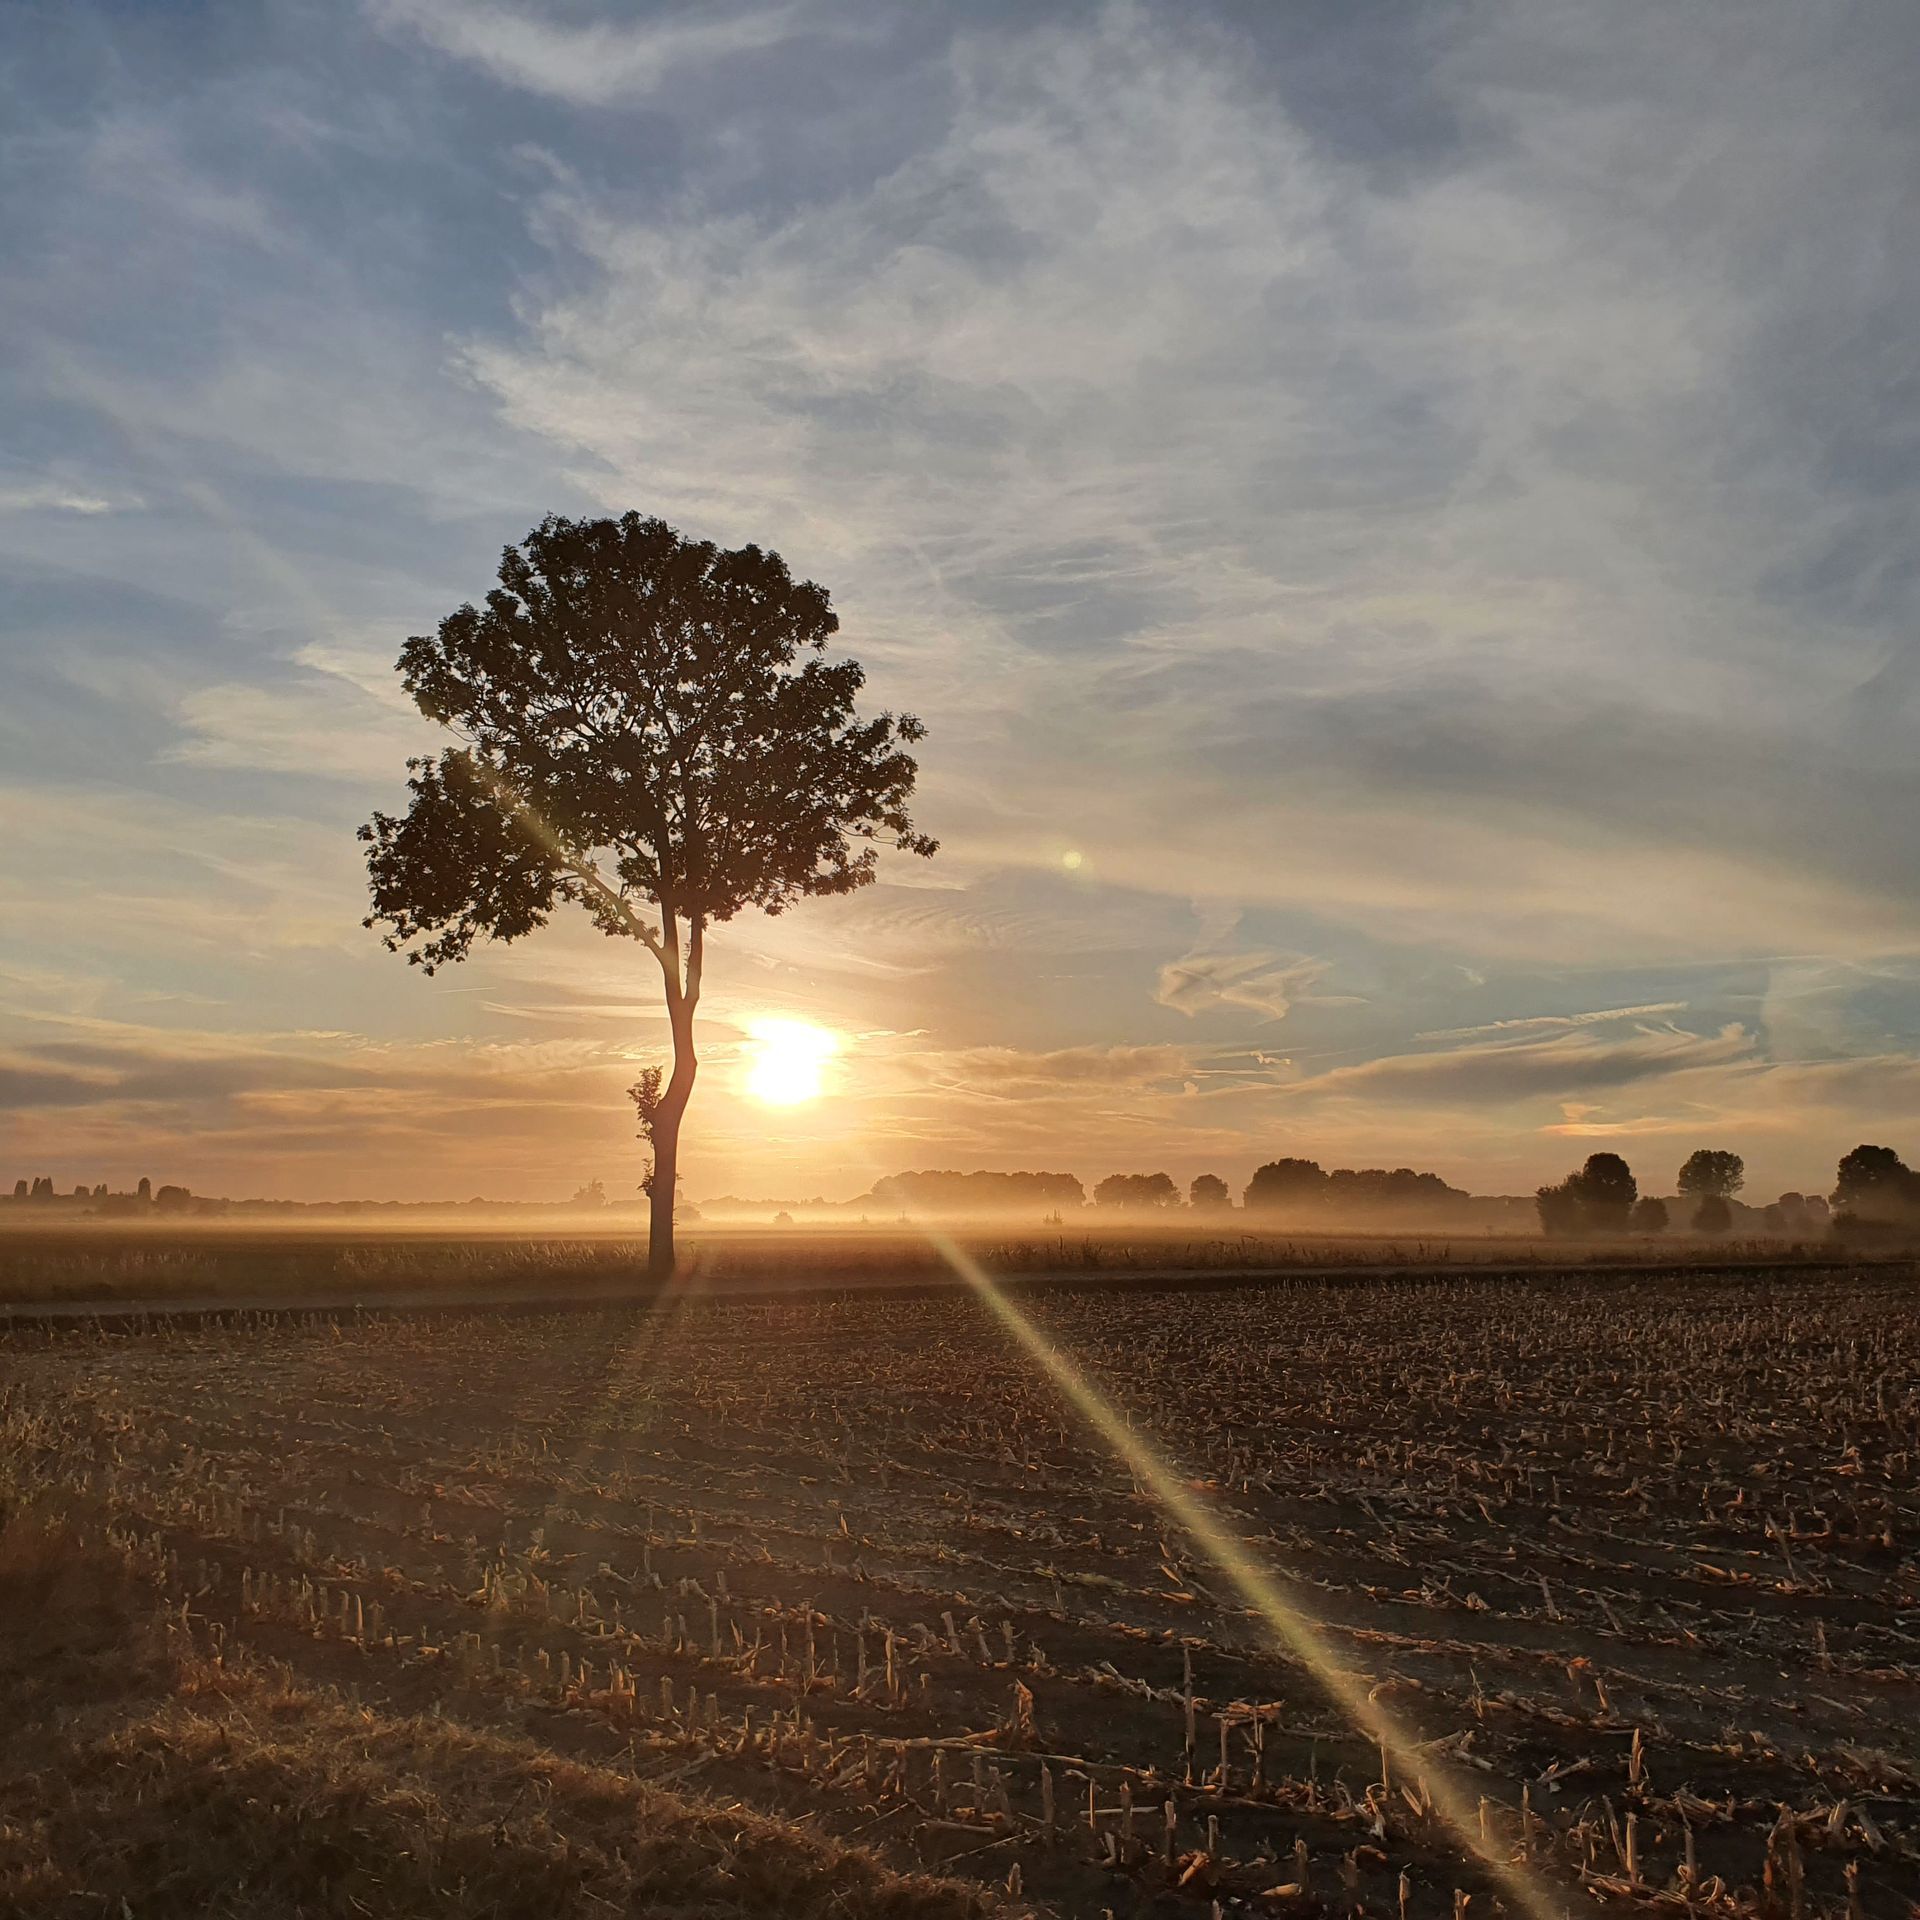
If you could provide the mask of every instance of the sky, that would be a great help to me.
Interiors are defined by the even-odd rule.
[[[400,642],[489,588],[501,549],[548,513],[655,512],[694,537],[771,546],[830,590],[872,703],[926,720],[918,820],[943,846],[857,895],[723,928],[709,958],[702,1069],[681,1158],[688,1192],[844,1197],[903,1167],[1220,1172],[1237,1186],[1266,1158],[1429,1168],[1479,1192],[1522,1192],[1611,1147],[1657,1192],[1697,1145],[1743,1152],[1751,1198],[1830,1185],[1835,1157],[1863,1138],[1920,1155],[1920,332],[1920,12],[1906,0],[1291,0],[1291,4],[535,4],[535,0],[11,0],[0,84],[0,1173],[303,1198],[560,1198],[589,1178],[629,1194],[641,1161],[622,1088],[667,1045],[652,960],[575,918],[426,980],[369,934],[357,823],[403,798],[403,759],[435,744],[393,675]],[[841,1036],[822,1101],[778,1110],[746,1093],[750,1025],[771,1016],[814,1020]]]

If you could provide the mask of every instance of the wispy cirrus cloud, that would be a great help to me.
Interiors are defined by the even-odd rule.
[[[138,510],[145,503],[137,496],[102,493],[54,481],[0,484],[0,514],[19,514],[49,512],[94,517],[120,512]]]
[[[1391,1054],[1353,1065],[1332,1068],[1306,1081],[1303,1090],[1322,1095],[1360,1095],[1389,1101],[1506,1103],[1630,1085],[1758,1059],[1753,1036],[1735,1023],[1714,1034],[1702,1037],[1672,1026],[1644,1027],[1627,1038],[1605,1039],[1581,1032],[1456,1047],[1432,1052]]]
[[[1422,1041],[1471,1040],[1494,1035],[1576,1029],[1624,1020],[1646,1019],[1685,1011],[1687,1003],[1682,1000],[1626,1007],[1594,1010],[1569,1014],[1549,1014],[1512,1017],[1472,1026],[1421,1032],[1414,1037]]]
[[[1817,663],[1793,642],[1804,608],[1785,587],[1820,571],[1804,506],[1824,483],[1801,454],[1779,316],[1817,311],[1818,276],[1778,273],[1766,239],[1774,216],[1706,156],[1767,149],[1776,69],[1684,116],[1662,65],[1704,50],[1718,28],[1651,19],[1575,110],[1571,77],[1540,91],[1512,81],[1593,37],[1576,8],[1470,7],[1430,63],[1429,86],[1473,134],[1389,189],[1276,102],[1223,38],[1137,7],[956,39],[916,81],[938,104],[916,149],[773,212],[631,211],[573,179],[542,193],[538,229],[575,268],[563,293],[534,292],[519,336],[474,335],[466,363],[518,426],[575,454],[581,479],[613,503],[636,492],[727,533],[763,528],[845,585],[845,602],[907,698],[960,719],[959,747],[1031,771],[1035,729],[1015,716],[1091,709],[1103,724],[1049,746],[1066,786],[1099,791],[1101,760],[1154,769],[1136,816],[1108,809],[1099,872],[1230,889],[1274,845],[1319,908],[1388,929],[1377,901],[1407,900],[1412,940],[1450,928],[1460,950],[1682,949],[1710,919],[1749,952],[1822,925],[1860,950],[1914,934],[1913,899],[1891,902],[1875,876],[1906,857],[1881,828],[1906,769],[1858,760],[1842,865],[1801,808],[1731,801],[1755,756],[1825,758],[1819,688],[1880,670],[1885,642],[1853,628]],[[1730,245],[1714,262],[1654,243],[1671,213],[1645,190],[1646,112],[1664,165],[1692,179]],[[1057,860],[1052,834],[1007,801],[1008,781],[984,799],[948,788],[962,827]],[[1597,209],[1577,168],[1537,164],[1572,111],[1586,130],[1588,166],[1619,169],[1632,209]],[[1891,121],[1870,113],[1848,131],[1859,166],[1912,167]],[[1739,478],[1710,467],[1733,437],[1760,462]],[[1197,843],[1170,865],[1155,842],[1191,823]],[[1809,199],[1844,201],[1838,173],[1805,183]],[[1884,224],[1894,204],[1879,197],[1847,217]],[[1593,630],[1609,647],[1568,649],[1555,637]]]
[[[445,0],[368,0],[370,16],[387,32],[414,34],[441,53],[476,64],[497,79],[579,105],[603,106],[646,99],[688,68],[703,68],[733,55],[767,49],[812,28],[800,5],[725,10],[696,7],[647,19],[570,21],[542,8]]]

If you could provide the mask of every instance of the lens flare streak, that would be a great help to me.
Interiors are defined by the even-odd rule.
[[[1005,1294],[963,1248],[941,1233],[928,1234],[938,1251],[1131,1471],[1152,1499],[1218,1567],[1284,1648],[1305,1664],[1344,1713],[1406,1777],[1421,1780],[1434,1811],[1452,1831],[1464,1854],[1483,1865],[1531,1920],[1565,1920],[1567,1908],[1526,1865],[1490,1848],[1480,1837],[1477,1793],[1471,1793],[1341,1665],[1318,1626],[1287,1598],[1270,1572],[1252,1555],[1148,1439],[1126,1421],[1086,1377]]]

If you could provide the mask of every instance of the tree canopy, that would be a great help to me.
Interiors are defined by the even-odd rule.
[[[1700,1149],[1693,1152],[1679,1170],[1676,1189],[1682,1196],[1697,1197],[1711,1196],[1727,1200],[1745,1185],[1744,1162],[1741,1155],[1727,1150]]]
[[[885,1176],[874,1182],[870,1197],[877,1208],[932,1214],[1039,1208],[1051,1211],[1081,1208],[1086,1198],[1082,1182],[1073,1174],[1038,1171],[982,1171],[924,1170]]]
[[[1638,1200],[1632,1210],[1630,1221],[1633,1231],[1645,1234],[1658,1234],[1666,1231],[1669,1224],[1669,1213],[1666,1204],[1660,1198],[1645,1196]]]
[[[1247,1209],[1274,1211],[1443,1211],[1471,1197],[1434,1174],[1406,1168],[1333,1169],[1330,1173],[1313,1160],[1290,1157],[1263,1164],[1255,1171],[1243,1197]]]
[[[1625,1161],[1617,1154],[1604,1151],[1591,1154],[1583,1166],[1558,1184],[1539,1188],[1535,1198],[1543,1231],[1551,1236],[1576,1234],[1584,1231],[1613,1233],[1628,1230],[1638,1196],[1638,1182]]]
[[[749,905],[776,914],[803,896],[844,893],[872,879],[881,840],[923,855],[936,844],[915,831],[906,811],[917,769],[905,749],[925,731],[913,716],[857,718],[852,705],[865,680],[858,662],[822,657],[839,624],[824,588],[793,579],[778,553],[685,540],[662,521],[631,513],[616,521],[547,519],[501,558],[498,587],[404,644],[397,669],[422,713],[456,732],[465,744],[410,764],[412,806],[399,818],[377,813],[364,829],[376,924],[388,926],[387,945],[428,969],[465,957],[477,937],[513,941],[543,924],[560,899],[582,904],[604,928],[663,953],[661,931],[641,916],[648,905],[687,927],[725,922]]]
[[[1705,1192],[1700,1198],[1693,1215],[1691,1224],[1696,1232],[1714,1234],[1726,1233],[1732,1225],[1733,1219],[1730,1203],[1724,1194],[1717,1192]]]
[[[1179,1190],[1170,1176],[1162,1171],[1150,1174],[1114,1174],[1102,1179],[1094,1189],[1093,1199],[1096,1206],[1112,1208],[1158,1210],[1178,1205]]]
[[[1849,1151],[1839,1162],[1831,1206],[1860,1220],[1903,1220],[1920,1213],[1920,1179],[1895,1150],[1879,1145],[1862,1144]]]
[[[1591,1155],[1578,1173],[1571,1176],[1568,1183],[1591,1223],[1600,1230],[1617,1231],[1625,1228],[1638,1195],[1637,1181],[1623,1158],[1615,1153],[1603,1151]]]
[[[1284,1157],[1262,1165],[1256,1169],[1243,1196],[1244,1205],[1250,1209],[1276,1209],[1315,1203],[1324,1195],[1328,1177],[1318,1162],[1300,1157]]]

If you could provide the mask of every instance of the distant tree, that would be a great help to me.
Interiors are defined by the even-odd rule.
[[[1763,1223],[1769,1231],[1791,1235],[1805,1234],[1816,1230],[1818,1223],[1804,1195],[1796,1191],[1787,1191],[1763,1210]]]
[[[576,1207],[591,1209],[603,1208],[609,1203],[602,1183],[599,1179],[593,1179],[573,1193],[571,1204]]]
[[[30,1197],[37,1201],[51,1201],[54,1197],[54,1186],[51,1176],[42,1176],[34,1180]]]
[[[1243,1205],[1250,1210],[1284,1210],[1316,1205],[1324,1198],[1329,1178],[1317,1162],[1297,1157],[1286,1157],[1263,1165],[1256,1169],[1243,1196]]]
[[[1656,1197],[1648,1196],[1639,1199],[1632,1209],[1631,1226],[1635,1232],[1650,1235],[1665,1233],[1669,1225],[1669,1212],[1665,1202]]]
[[[1535,1202],[1543,1234],[1550,1238],[1566,1238],[1576,1236],[1586,1228],[1586,1214],[1569,1180],[1551,1185],[1544,1185],[1537,1189]]]
[[[402,817],[376,813],[364,828],[373,909],[366,923],[428,972],[466,957],[476,939],[516,940],[544,924],[558,901],[581,906],[604,934],[637,941],[660,966],[672,1044],[672,1068],[647,1119],[652,1149],[650,1267],[671,1272],[679,1131],[697,1071],[694,1028],[708,928],[752,907],[776,914],[806,896],[842,894],[872,881],[880,842],[923,856],[936,850],[907,815],[917,769],[907,750],[925,731],[912,716],[856,718],[860,665],[817,658],[839,625],[823,588],[793,578],[777,553],[686,540],[662,521],[629,514],[617,521],[548,519],[504,555],[483,609],[463,605],[431,635],[408,638],[398,663],[404,686],[425,715],[455,731],[463,744],[409,765],[411,805]]]
[[[27,1178],[21,1177],[16,1180],[13,1191],[14,1200],[23,1201],[30,1197],[31,1188]]]
[[[1432,1173],[1403,1169],[1333,1169],[1328,1175],[1323,1197],[1328,1207],[1355,1212],[1395,1212],[1444,1210],[1471,1197]]]
[[[1231,1194],[1227,1183],[1219,1177],[1211,1174],[1202,1174],[1195,1177],[1189,1188],[1189,1204],[1196,1211],[1212,1211],[1231,1208]]]
[[[149,1202],[152,1198],[152,1186],[150,1178],[142,1176],[139,1181],[137,1188],[137,1199],[142,1202]]]
[[[1863,1144],[1848,1152],[1839,1163],[1832,1207],[1858,1219],[1882,1221],[1903,1220],[1912,1214],[1920,1197],[1920,1182],[1897,1153],[1887,1147]]]
[[[108,1197],[109,1191],[107,1183],[103,1181],[94,1186],[91,1197],[97,1199],[103,1199]]]
[[[1096,1206],[1113,1209],[1159,1210],[1178,1205],[1180,1192],[1170,1176],[1163,1172],[1150,1174],[1114,1174],[1100,1181],[1094,1189],[1093,1199]]]
[[[1637,1182],[1626,1162],[1617,1154],[1604,1151],[1590,1155],[1579,1172],[1570,1176],[1566,1185],[1573,1191],[1589,1226],[1597,1232],[1625,1231],[1638,1193]]]
[[[794,1224],[792,1215],[784,1210],[779,1210],[773,1217],[771,1224],[779,1228],[791,1228]]]
[[[84,1200],[90,1198],[90,1190],[85,1183],[76,1183],[73,1193],[73,1199]]]
[[[160,1210],[183,1211],[191,1207],[192,1197],[188,1188],[178,1185],[163,1185],[154,1196],[154,1206]]]
[[[1711,1196],[1728,1199],[1744,1186],[1744,1161],[1740,1155],[1731,1151],[1700,1149],[1691,1154],[1677,1174],[1677,1190],[1681,1196],[1693,1198]]]
[[[1730,1230],[1733,1218],[1730,1202],[1723,1194],[1707,1193],[1700,1198],[1693,1214],[1691,1224],[1695,1232],[1717,1235]]]

